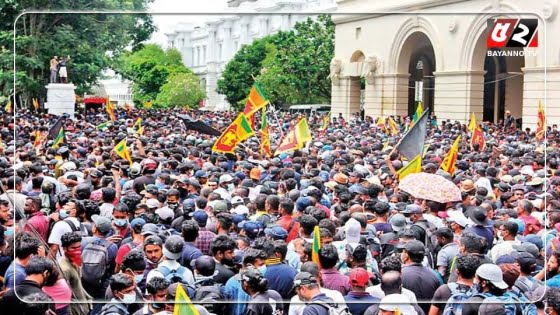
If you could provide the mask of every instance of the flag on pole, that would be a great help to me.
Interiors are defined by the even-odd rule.
[[[194,304],[193,304],[185,291],[181,285],[177,285],[173,315],[200,315]]]
[[[39,109],[39,103],[37,98],[33,98],[32,101],[33,106],[36,111],[40,110]]]
[[[474,112],[472,112],[471,115],[469,123],[468,128],[471,132],[475,132],[474,131],[477,126],[476,119]]]
[[[320,229],[318,225],[317,224],[314,228],[313,236],[312,253],[312,261],[315,262],[321,269],[321,266],[319,258],[319,251],[321,247]]]
[[[455,166],[457,159],[459,149],[459,145],[461,137],[462,136],[458,136],[451,147],[451,148],[444,159],[441,165],[441,169],[448,173],[452,176],[454,175],[456,167]]]
[[[376,123],[377,127],[385,132],[385,119],[384,119],[381,117],[379,117]]]
[[[56,137],[52,146],[54,148],[58,148],[61,143],[64,143],[65,136],[64,133],[64,128],[61,127],[59,130],[59,132]]]
[[[132,165],[133,163],[131,157],[130,152],[126,144],[127,140],[125,137],[121,142],[120,142],[114,147],[114,151],[116,152],[118,156],[124,159],[128,160],[128,162]]]
[[[485,146],[485,143],[484,134],[481,127],[480,126],[476,126],[471,136],[471,149],[475,150],[474,149],[474,145],[477,144],[479,145],[479,149],[480,151],[484,150]]]
[[[5,107],[5,111],[8,112],[12,112],[13,109],[11,99],[9,99]]]
[[[425,144],[423,148],[422,154],[422,158],[424,158],[429,149],[430,145],[431,144]]]
[[[108,128],[108,124],[109,125],[108,121],[106,121],[96,126],[96,129],[102,129],[100,130]]]
[[[215,142],[212,148],[212,152],[229,153],[233,153],[238,144],[253,135],[254,131],[251,127],[249,122],[244,114],[240,113],[237,117],[226,129],[222,134]]]
[[[142,126],[137,130],[137,134],[142,135],[144,134],[144,126]]]
[[[537,117],[538,118],[537,122],[536,135],[537,140],[542,141],[545,137],[545,124],[546,126],[545,119],[545,115],[544,108],[542,104],[542,101],[539,101]]]
[[[422,115],[423,111],[424,112],[422,103],[423,102],[419,101],[415,112],[413,116],[413,117],[412,121],[414,125],[418,120],[419,120]]]
[[[267,123],[266,112],[263,108],[262,112],[261,135],[261,142],[260,146],[262,154],[267,157],[270,157],[272,154],[270,141],[268,124]]]
[[[247,101],[245,108],[244,113],[248,118],[257,111],[268,104],[269,101],[267,96],[260,85],[261,84],[255,83],[251,89],[248,96]]]
[[[400,129],[398,125],[395,120],[391,117],[389,117],[388,120],[389,129],[393,135],[398,135],[400,131]]]
[[[141,118],[137,118],[137,119],[133,125],[133,129],[137,130],[141,127],[142,121],[142,119]]]
[[[289,131],[281,142],[276,151],[275,155],[286,152],[294,151],[300,149],[304,147],[306,142],[312,140],[312,137],[307,120],[304,116],[296,125],[296,126]]]
[[[106,110],[109,116],[109,117],[112,121],[116,121],[117,119],[114,110],[114,105],[110,102],[109,98],[107,98],[106,105]]]
[[[39,130],[36,130],[35,133],[35,137],[33,147],[36,148],[40,145],[41,141],[41,134]]]
[[[425,141],[427,125],[428,115],[427,109],[420,117],[417,123],[412,126],[409,130],[403,137],[396,147],[399,153],[404,156],[410,161],[418,155],[422,154]]]
[[[398,178],[400,180],[401,180],[410,174],[417,173],[421,172],[422,162],[421,155],[419,154],[411,160],[409,162],[406,166],[402,168],[397,172]]]

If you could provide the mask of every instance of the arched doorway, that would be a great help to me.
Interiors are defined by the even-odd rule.
[[[433,112],[434,104],[434,84],[435,82],[433,73],[436,69],[436,60],[433,45],[427,35],[422,32],[414,32],[407,38],[400,51],[398,66],[399,73],[409,73],[408,88],[408,104],[407,109],[408,115],[412,115],[416,110],[418,101],[422,101],[424,110],[428,108]]]
[[[496,56],[486,55],[484,63],[484,69],[485,73],[484,78],[483,109],[483,121],[488,121],[495,122],[505,115],[505,86],[504,75],[507,75],[505,56]]]

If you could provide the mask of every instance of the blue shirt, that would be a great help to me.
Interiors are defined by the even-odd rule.
[[[560,288],[560,274],[558,275],[557,275],[552,278],[547,280],[546,282],[546,286],[549,287]]]
[[[8,289],[12,289],[18,284],[25,280],[25,279],[27,275],[24,267],[18,264],[14,261],[13,261],[8,268],[5,273],[4,278],[5,287]]]
[[[182,265],[188,268],[192,267],[191,266],[190,263],[198,258],[203,255],[201,251],[201,250],[194,246],[194,243],[190,242],[185,242],[184,245],[180,260],[179,261]]]
[[[372,296],[366,292],[360,292],[352,291],[347,294],[349,295],[344,296],[345,301],[349,310],[352,315],[362,315],[366,310],[370,306],[375,303],[379,303],[380,299]]]
[[[280,264],[267,265],[265,276],[269,283],[269,289],[276,291],[285,299],[290,298],[289,294],[292,289],[294,280],[296,274],[296,270],[287,264],[279,263]]]
[[[470,232],[475,234],[486,239],[487,243],[487,250],[489,251],[493,244],[494,235],[493,234],[492,230],[486,227],[480,226],[476,225],[478,226],[473,226],[467,229],[466,232]]]
[[[245,311],[247,305],[246,303],[251,300],[251,297],[242,289],[240,280],[238,274],[228,280],[225,285],[224,289],[224,293],[227,300],[236,302],[232,304],[232,315],[243,315]]]

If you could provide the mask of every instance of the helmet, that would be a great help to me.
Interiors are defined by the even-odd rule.
[[[141,166],[138,162],[134,162],[131,166],[129,170],[129,172],[130,176],[134,178],[135,177],[139,175],[141,171]]]

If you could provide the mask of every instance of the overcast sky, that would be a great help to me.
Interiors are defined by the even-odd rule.
[[[173,30],[178,23],[187,23],[202,24],[211,17],[201,14],[205,12],[225,12],[227,7],[227,0],[204,0],[200,1],[186,0],[155,0],[150,6],[150,10],[155,13],[171,12],[175,15],[160,15],[154,14],[153,19],[155,24],[158,28],[158,31],[152,35],[150,42],[157,43],[165,47],[167,42],[166,36],[164,34]],[[177,13],[199,13],[197,14],[188,14],[182,15]]]

